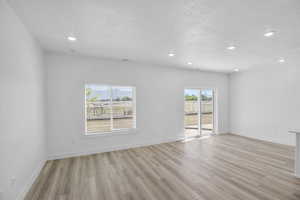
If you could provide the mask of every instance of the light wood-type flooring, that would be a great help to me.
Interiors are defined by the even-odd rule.
[[[294,166],[294,147],[270,143],[247,138],[230,134],[208,137],[207,138],[176,142],[131,149],[58,160],[48,161],[31,189],[27,195],[26,200],[279,200],[300,200],[300,179],[295,178],[293,174]]]

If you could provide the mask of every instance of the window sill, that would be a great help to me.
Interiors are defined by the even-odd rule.
[[[100,137],[113,136],[120,135],[124,135],[133,134],[137,133],[137,129],[135,128],[131,128],[133,129],[125,129],[115,130],[108,132],[100,132],[88,133],[84,133],[83,137],[87,138]]]

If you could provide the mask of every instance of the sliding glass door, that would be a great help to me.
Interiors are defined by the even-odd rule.
[[[184,94],[184,119],[185,137],[195,137],[204,135],[208,135],[214,132],[214,90],[212,89],[185,89]]]
[[[213,133],[214,127],[214,91],[211,89],[205,89],[200,91],[201,97],[201,102],[200,100],[201,106],[201,114],[200,118],[201,122],[201,134],[204,135],[210,134]]]

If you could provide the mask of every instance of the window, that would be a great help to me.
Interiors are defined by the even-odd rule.
[[[113,86],[103,85],[87,84],[85,87],[85,98],[86,120],[86,135],[97,133],[101,133],[117,131],[135,128],[136,124],[135,107],[135,88],[126,86]]]

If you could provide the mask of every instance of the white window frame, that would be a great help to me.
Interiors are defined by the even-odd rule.
[[[85,127],[84,136],[110,135],[121,134],[127,134],[131,132],[135,132],[136,128],[136,88],[135,86],[131,86],[121,85],[123,86],[108,84],[89,83],[85,83],[84,88],[84,121]],[[99,132],[88,132],[87,129],[87,115],[86,96],[86,89],[87,85],[98,85],[104,87],[109,87],[110,99],[110,103],[111,113],[110,117],[111,127],[111,131]],[[112,89],[115,88],[132,88],[132,97],[133,121],[133,127],[131,128],[126,128],[114,129],[113,126],[112,102]]]

